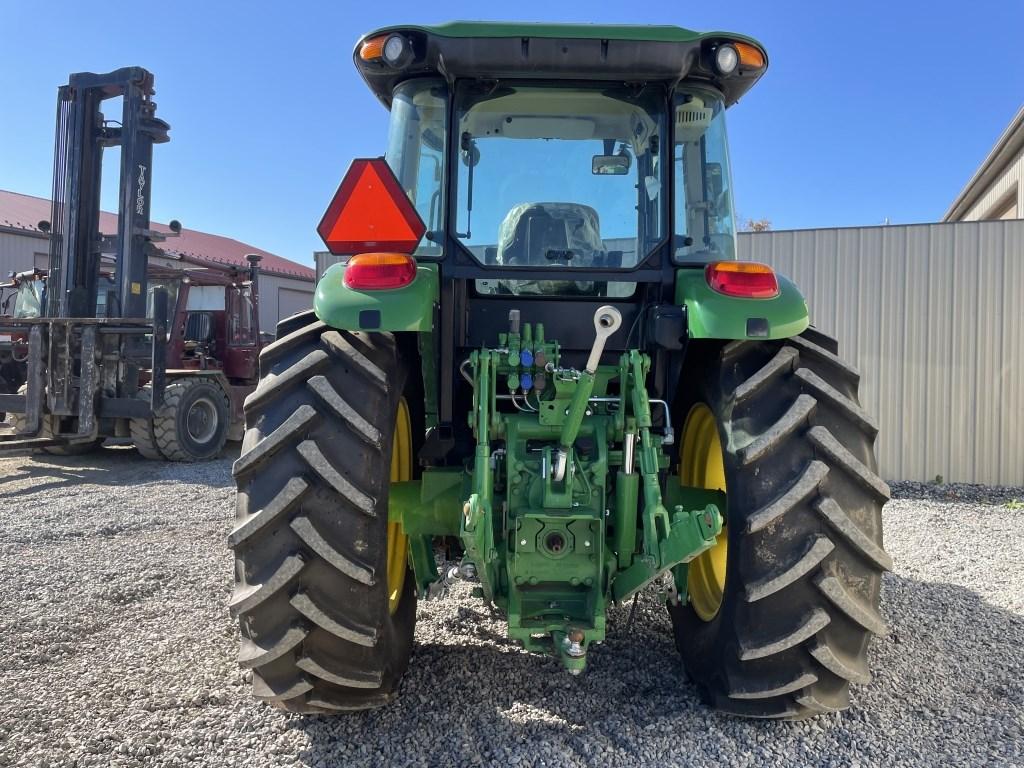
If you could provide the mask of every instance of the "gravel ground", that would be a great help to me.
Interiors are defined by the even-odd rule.
[[[1011,499],[1024,499],[1024,490],[901,484],[886,511],[886,543],[898,566],[884,582],[883,607],[894,632],[873,649],[874,684],[856,690],[852,711],[798,723],[740,721],[708,712],[683,678],[666,616],[651,597],[641,601],[635,625],[625,636],[626,609],[612,609],[608,641],[592,653],[590,672],[576,679],[563,673],[555,661],[525,654],[504,639],[502,622],[460,587],[445,601],[420,604],[416,651],[398,703],[383,710],[333,719],[285,715],[250,699],[242,673],[235,667],[235,629],[226,612],[232,562],[224,541],[234,512],[229,457],[202,466],[147,463],[128,448],[108,448],[91,457],[0,458],[0,766],[275,765],[405,766],[862,765],[1024,765],[1024,513]]]

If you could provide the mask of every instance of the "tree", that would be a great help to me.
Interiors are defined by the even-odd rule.
[[[762,232],[769,231],[773,228],[769,219],[761,219],[757,220],[751,219],[747,219],[745,223],[741,225],[741,231],[746,232]]]

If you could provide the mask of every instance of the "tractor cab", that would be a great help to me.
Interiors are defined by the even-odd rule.
[[[255,272],[259,257],[253,256],[251,269],[201,267],[182,270],[150,266],[147,316],[152,316],[155,292],[161,290],[167,293],[169,339],[166,352],[168,369],[199,371],[221,371],[231,383],[254,379],[260,342],[258,315],[258,293]]]
[[[362,38],[353,59],[365,82],[391,113],[385,159],[426,229],[411,255],[418,265],[433,266],[452,293],[454,313],[441,313],[442,335],[455,338],[459,358],[506,331],[508,312],[520,307],[559,341],[574,364],[587,357],[592,339],[588,324],[576,322],[610,301],[635,335],[679,335],[681,316],[640,319],[643,308],[653,303],[676,303],[676,295],[693,277],[701,294],[705,266],[736,260],[736,235],[725,113],[764,73],[768,59],[758,42],[732,33],[699,33],[674,27],[634,27],[456,22],[435,27],[392,27]],[[785,285],[769,308],[778,317],[755,322],[790,323],[803,311],[797,293]],[[609,351],[626,351],[626,331],[609,340]],[[716,303],[716,296],[693,296],[691,302]],[[386,309],[379,330],[388,330]]]

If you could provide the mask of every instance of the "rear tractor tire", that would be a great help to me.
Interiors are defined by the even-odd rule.
[[[260,353],[261,382],[245,403],[247,427],[240,456],[233,469],[238,489],[237,525],[228,538],[236,558],[234,591],[229,603],[232,614],[239,619],[241,636],[240,665],[253,670],[253,695],[292,712],[332,712],[361,710],[384,705],[395,696],[411,654],[416,607],[413,578],[407,574],[406,541],[399,526],[388,523],[388,484],[412,478],[412,424],[403,391],[407,373],[391,334],[339,331],[320,323],[310,311],[301,322],[289,317],[287,331]]]
[[[881,576],[893,564],[883,548],[881,510],[890,490],[878,475],[873,449],[877,426],[857,402],[858,372],[838,358],[836,342],[813,328],[797,337],[780,342],[731,342],[705,361],[681,413],[687,415],[681,442],[680,479],[685,484],[725,490],[727,498],[726,526],[718,545],[688,565],[689,602],[669,606],[676,641],[688,673],[706,702],[721,710],[750,717],[797,719],[848,708],[850,683],[868,683],[867,649],[872,636],[887,632],[879,610]]]
[[[216,382],[200,377],[184,377],[167,382],[164,392],[164,401],[152,417],[152,438],[159,456],[150,456],[152,443],[147,443],[144,423],[133,429],[133,440],[138,435],[136,446],[146,458],[164,458],[171,461],[188,462],[209,460],[217,457],[225,445],[230,416],[230,407],[226,394]]]

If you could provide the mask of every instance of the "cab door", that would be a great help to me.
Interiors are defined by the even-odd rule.
[[[227,325],[226,331],[227,341],[224,369],[226,375],[232,379],[255,380],[258,372],[258,356],[255,315],[255,305],[250,284],[228,286],[226,293]]]

